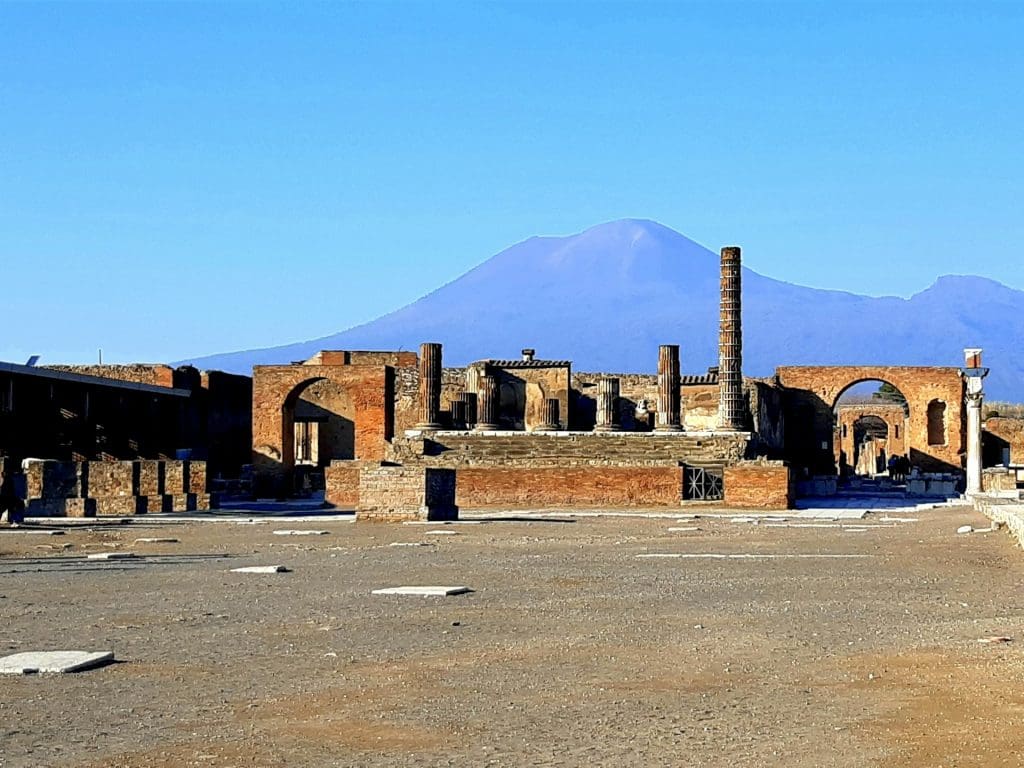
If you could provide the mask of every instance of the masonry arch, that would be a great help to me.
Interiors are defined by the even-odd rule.
[[[352,397],[344,385],[327,377],[315,376],[298,383],[286,396],[281,405],[281,436],[282,460],[286,471],[298,465],[321,469],[334,460],[351,460],[355,458],[355,410]]]
[[[910,414],[910,406],[902,392],[891,382],[875,379],[864,379],[850,384],[838,394],[833,408],[837,465],[836,470],[840,476],[873,476],[886,473],[889,457],[904,455],[906,451],[905,439],[906,427]]]
[[[906,398],[906,419],[899,429],[910,464],[926,471],[948,472],[961,470],[964,447],[965,412],[963,407],[964,385],[958,368],[927,366],[786,366],[776,369],[776,376],[783,390],[786,425],[786,456],[803,474],[833,474],[840,465],[842,446],[835,425],[834,410],[844,392],[862,382],[874,380],[889,383]],[[928,444],[928,406],[934,399],[945,403],[946,441],[940,445]],[[801,409],[811,414],[809,422],[805,417],[802,424],[796,415]],[[895,436],[895,427],[890,425],[890,433]]]

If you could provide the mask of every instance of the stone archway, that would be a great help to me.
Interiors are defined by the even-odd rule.
[[[963,382],[957,367],[870,366],[785,366],[777,369],[776,375],[784,391],[784,406],[786,413],[786,455],[795,465],[812,474],[834,474],[839,460],[839,450],[834,435],[834,410],[843,393],[860,382],[870,381],[887,382],[900,391],[907,400],[908,412],[905,430],[905,447],[912,464],[926,471],[957,471],[961,469],[964,444]],[[928,406],[934,399],[945,403],[946,442],[941,445],[929,444]]]

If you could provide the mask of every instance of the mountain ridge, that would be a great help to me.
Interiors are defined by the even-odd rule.
[[[719,256],[676,231],[648,219],[619,219],[567,236],[534,236],[514,244],[411,303],[343,331],[296,343],[181,360],[200,367],[248,373],[253,364],[278,364],[306,358],[323,348],[416,350],[420,341],[442,341],[446,365],[463,365],[476,359],[517,356],[521,347],[534,347],[543,358],[571,359],[578,370],[651,372],[656,364],[658,343],[680,343],[682,368],[692,373],[717,363]],[[959,365],[964,346],[986,347],[986,363],[993,367],[987,389],[1002,398],[1024,400],[1024,352],[1015,351],[1013,341],[1024,336],[1024,293],[982,276],[945,274],[911,297],[862,295],[849,291],[813,288],[778,280],[743,267],[744,373],[756,376],[770,375],[778,365]]]

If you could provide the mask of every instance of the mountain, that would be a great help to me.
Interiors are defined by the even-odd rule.
[[[576,370],[618,372],[654,371],[660,343],[679,343],[683,372],[698,372],[717,363],[719,255],[652,220],[619,220],[567,237],[534,237],[502,251],[459,278],[403,308],[362,325],[319,339],[277,347],[222,354],[185,361],[201,368],[248,372],[254,364],[274,364],[307,358],[320,349],[416,349],[421,341],[442,341],[445,365],[462,365],[477,359],[518,357],[521,347],[535,347],[540,358],[572,360]],[[805,287],[776,280],[743,268],[744,373],[767,376],[780,364],[960,365],[964,346],[982,346],[992,371],[986,386],[990,398],[1024,401],[1024,293],[982,277],[946,276],[912,298],[876,297]]]

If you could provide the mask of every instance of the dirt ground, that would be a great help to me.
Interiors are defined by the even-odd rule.
[[[330,523],[152,523],[73,529],[59,537],[0,530],[0,652],[65,649],[113,650],[120,663],[78,674],[0,678],[0,766],[25,766],[584,766],[986,767],[1024,765],[1024,555],[1005,532],[956,535],[959,524],[988,524],[969,508],[914,513],[919,522],[883,523],[881,514],[833,528],[784,528],[714,519],[570,518],[444,526],[458,535],[429,534],[438,526]],[[375,596],[378,586],[468,584],[474,593],[446,598]],[[271,575],[231,574],[230,567],[283,563],[293,572]],[[135,561],[86,561],[86,552],[114,550],[146,555]],[[637,554],[773,554],[755,558],[637,558]],[[327,529],[328,535],[299,537],[272,534],[284,528]],[[144,536],[176,536],[177,544],[135,544]],[[982,645],[978,638],[1009,634],[1018,642]],[[432,542],[427,547],[391,547],[392,542]]]

